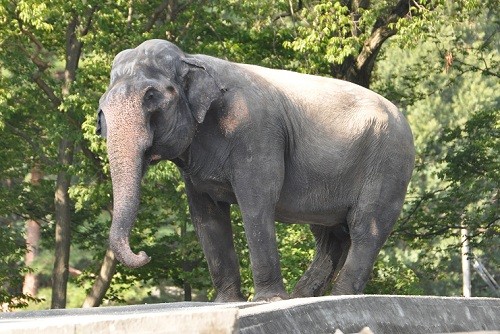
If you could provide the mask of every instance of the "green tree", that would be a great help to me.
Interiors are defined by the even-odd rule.
[[[483,257],[490,269],[498,268],[498,221],[499,217],[498,194],[498,129],[499,100],[497,92],[499,75],[496,71],[500,60],[498,56],[498,9],[494,6],[482,6],[472,3],[462,8],[449,3],[444,9],[451,20],[435,20],[432,29],[421,37],[396,39],[385,49],[385,60],[378,63],[374,88],[400,105],[412,125],[417,149],[417,165],[407,197],[407,205],[393,237],[408,241],[398,246],[404,249],[413,248],[417,256],[403,261],[416,272],[421,279],[421,285],[426,294],[460,294],[460,228],[465,227],[469,229],[474,256]],[[477,274],[473,279],[473,295],[491,295]],[[450,268],[446,275],[442,268]]]

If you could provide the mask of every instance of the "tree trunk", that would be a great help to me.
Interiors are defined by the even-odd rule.
[[[184,293],[184,301],[192,301],[192,291],[191,284],[187,281],[185,281],[183,285]]]
[[[29,219],[26,223],[26,240],[27,252],[25,256],[25,263],[26,267],[31,267],[38,255],[38,249],[40,237],[40,226],[37,221]],[[34,272],[28,272],[24,278],[23,287],[22,291],[24,295],[36,296],[38,291],[38,275]]]
[[[52,285],[52,299],[51,308],[65,308],[66,302],[67,283],[69,272],[70,236],[71,228],[70,224],[71,218],[71,206],[68,192],[70,185],[71,177],[67,172],[67,168],[72,164],[75,142],[68,139],[62,138],[59,144],[58,158],[58,162],[61,167],[57,177],[55,197],[56,239],[55,260],[54,265]],[[64,82],[62,88],[62,95],[65,99],[70,93],[70,87],[75,80],[82,49],[84,44],[78,38],[77,30],[81,22],[76,13],[67,25],[66,36],[66,50],[64,78]],[[85,36],[88,32],[91,26],[93,15],[97,8],[95,5],[88,9],[88,15],[83,21],[80,32],[80,36]],[[54,101],[54,104],[60,104],[61,101]],[[70,109],[67,114],[72,114]]]
[[[100,306],[108,288],[110,286],[112,278],[114,274],[117,262],[115,258],[114,254],[109,248],[107,251],[100,270],[99,275],[93,285],[82,306],[84,308],[95,307]]]
[[[39,223],[36,221],[31,219],[26,222],[26,242],[27,252],[25,256],[25,263],[26,267],[31,267],[38,255],[39,244],[40,238],[40,231],[41,231]],[[29,272],[24,276],[23,289],[23,294],[32,296],[36,296],[38,291],[38,275],[33,272]],[[42,173],[38,166],[34,166],[31,171],[31,184],[34,186],[38,186],[42,177]]]
[[[56,184],[55,199],[55,221],[56,219],[55,257],[52,280],[52,296],[51,309],[66,308],[66,303],[67,283],[69,272],[70,238],[71,238],[71,206],[68,192],[71,178],[66,169],[72,164],[74,142],[66,139],[61,139],[59,146],[59,154],[58,161],[62,169],[58,173]]]
[[[192,288],[190,283],[188,279],[184,276],[183,280],[184,297],[184,301],[192,301]],[[182,269],[184,273],[186,273],[191,272],[193,268],[192,267],[191,261],[187,258],[187,252],[182,252],[184,253],[182,259]],[[186,244],[187,232],[187,220],[183,220],[181,227],[181,238],[182,242]],[[185,244],[182,246],[185,250],[186,248]]]

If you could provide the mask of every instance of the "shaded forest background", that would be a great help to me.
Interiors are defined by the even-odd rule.
[[[499,200],[500,166],[499,3],[495,1],[456,0],[400,1],[217,0],[209,1],[172,0],[162,1],[128,0],[108,1],[0,0],[0,302],[4,310],[76,307],[213,298],[207,266],[191,226],[182,183],[177,169],[167,161],[150,168],[143,182],[141,209],[131,237],[132,248],[145,250],[153,260],[143,268],[131,270],[117,264],[106,243],[112,214],[111,185],[104,141],[95,134],[96,109],[100,95],[106,90],[112,58],[121,50],[134,47],[150,37],[168,39],[189,53],[203,53],[234,61],[345,79],[373,89],[400,107],[413,129],[417,150],[417,163],[401,218],[378,259],[366,293],[386,294],[462,295],[462,248],[465,238],[471,247],[467,254],[476,269],[472,273],[472,296],[499,296],[498,286],[493,285],[500,275]],[[312,259],[314,244],[307,226],[277,224],[278,239],[285,285],[290,290]],[[253,292],[247,247],[237,206],[232,209],[237,247],[241,263],[244,291],[250,298]],[[485,267],[494,281],[481,278]]]

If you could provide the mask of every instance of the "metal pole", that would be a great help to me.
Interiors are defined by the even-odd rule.
[[[468,236],[468,231],[466,228],[462,228],[461,231],[462,253],[462,263],[463,285],[463,297],[471,297],[471,281],[470,256],[470,250]]]

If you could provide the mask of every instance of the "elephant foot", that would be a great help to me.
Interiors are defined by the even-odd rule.
[[[214,301],[214,302],[219,303],[241,302],[246,302],[249,300],[243,296],[240,291],[226,291],[224,292],[219,292],[216,297]]]
[[[331,270],[324,270],[321,268],[311,268],[311,266],[305,274],[304,274],[295,287],[291,295],[292,298],[302,298],[322,296],[328,288],[331,280]]]
[[[294,298],[300,298],[313,297],[318,295],[318,291],[324,286],[323,282],[320,282],[314,279],[307,279],[309,278],[303,276],[302,278],[297,284],[292,292],[291,297]]]
[[[251,300],[254,302],[272,302],[290,299],[289,295],[286,293],[263,293],[261,294],[256,294],[256,296]]]
[[[291,297],[292,298],[303,298],[314,297],[314,291],[313,291],[310,289],[296,289],[292,292]]]

